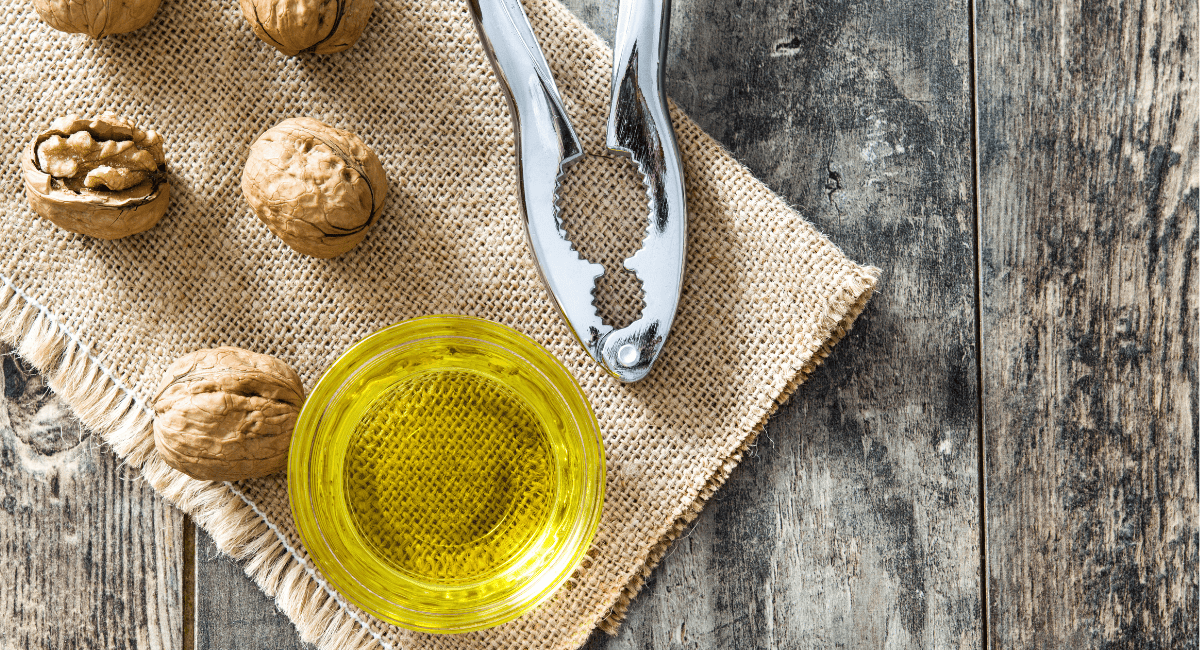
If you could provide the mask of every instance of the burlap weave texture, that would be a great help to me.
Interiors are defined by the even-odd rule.
[[[860,313],[875,284],[876,270],[855,265],[679,112],[673,114],[686,168],[690,220],[687,276],[674,329],[653,374],[635,385],[621,385],[601,373],[578,347],[549,301],[526,247],[517,209],[512,134],[507,109],[461,0],[380,1],[360,43],[342,55],[286,58],[255,38],[233,1],[167,0],[151,25],[132,34],[97,41],[53,31],[39,22],[29,2],[8,0],[0,33],[0,153],[0,334],[43,371],[56,391],[164,496],[194,517],[278,603],[306,638],[325,648],[568,648],[580,645],[597,623],[613,629],[652,565],[727,475],[774,408],[815,367]],[[282,475],[229,485],[194,481],[166,467],[153,451],[147,402],[163,369],[175,358],[197,348],[231,344],[280,357],[296,368],[309,388],[338,354],[373,331],[406,318],[431,313],[469,314],[505,323],[541,342],[576,376],[597,412],[609,462],[605,509],[594,546],[568,586],[535,612],[490,631],[452,636],[421,635],[390,627],[346,605],[323,585],[294,533]],[[359,248],[334,260],[314,260],[292,252],[249,213],[237,185],[249,145],[260,132],[291,116],[309,116],[360,134],[382,159],[390,181],[386,212]],[[110,243],[63,232],[28,211],[19,178],[18,153],[32,135],[62,114],[116,112],[164,135],[173,201],[164,221],[147,233]],[[586,256],[609,264],[633,253],[640,238],[635,218],[647,210],[639,177],[627,163],[602,156],[611,52],[555,0],[531,0],[526,6],[589,158],[571,170],[564,189],[569,230]]]

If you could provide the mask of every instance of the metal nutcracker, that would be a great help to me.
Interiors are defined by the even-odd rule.
[[[669,0],[619,0],[606,145],[613,153],[631,158],[642,173],[649,197],[650,221],[642,248],[623,264],[641,280],[646,302],[640,319],[619,330],[603,323],[593,303],[594,284],[604,273],[604,266],[583,260],[562,228],[558,192],[565,168],[582,157],[582,147],[567,114],[545,58],[519,0],[467,0],[481,40],[507,98],[514,125],[517,156],[519,201],[529,242],[541,274],[551,296],[576,338],[595,361],[624,383],[645,377],[661,350],[672,326],[682,283],[686,246],[686,208],[682,166],[664,92],[663,75],[669,20]]]

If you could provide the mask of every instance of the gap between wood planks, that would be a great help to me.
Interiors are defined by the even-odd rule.
[[[182,524],[183,532],[182,605],[182,616],[184,622],[182,636],[182,650],[195,650],[196,624],[195,590],[196,586],[196,527],[190,516],[184,515]]]
[[[968,30],[968,69],[970,96],[971,166],[973,189],[972,195],[974,211],[975,294],[974,309],[976,344],[975,352],[977,391],[977,454],[979,533],[979,582],[981,619],[980,630],[981,650],[989,649],[989,602],[987,565],[988,547],[986,448],[984,417],[983,335],[982,300],[982,210],[981,205],[979,116],[978,101],[976,16],[976,0],[967,0]]]

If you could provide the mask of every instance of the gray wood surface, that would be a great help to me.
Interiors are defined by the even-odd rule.
[[[979,1],[978,67],[984,407],[991,643],[996,648],[1196,648],[1198,635],[1197,462],[1197,160],[1198,69],[1196,1],[1165,3],[1102,0],[1079,5]]]
[[[36,374],[0,343],[0,541],[0,647],[4,649],[57,649],[102,650],[128,648],[180,650],[185,624],[182,612],[182,515],[119,464],[114,454],[82,428]]]
[[[238,562],[219,552],[211,538],[199,529],[196,536],[195,568],[197,579],[194,595],[195,611],[195,648],[210,650],[297,650],[314,647],[300,641],[293,625],[257,585],[247,578]]]
[[[873,1],[830,3],[675,0],[668,63],[668,92],[701,126],[854,258],[885,270],[878,292],[846,340],[773,419],[754,449],[655,573],[615,638],[593,635],[591,650],[671,648],[973,648],[981,643],[977,390],[968,23],[967,3]],[[610,36],[615,2],[567,2],[585,21],[603,17],[601,34]]]
[[[834,2],[675,0],[668,69],[670,95],[703,127],[856,259],[885,269],[879,291],[853,331],[771,422],[741,466],[655,571],[616,637],[594,634],[588,650],[659,648],[1196,648],[1198,611],[1197,404],[1197,47],[1196,0],[1168,5],[1111,0],[1068,4],[859,0]],[[27,369],[8,356],[0,421],[0,568],[0,648],[153,647],[254,650],[302,647],[286,617],[200,532],[183,548],[188,527],[75,425]],[[568,0],[567,5],[608,39],[615,25],[614,0]]]

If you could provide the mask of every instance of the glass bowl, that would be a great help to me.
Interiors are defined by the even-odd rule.
[[[505,326],[467,316],[432,316],[410,320],[379,331],[352,347],[327,370],[306,401],[293,432],[288,465],[289,498],[298,531],[311,558],[331,584],[352,603],[378,618],[412,630],[439,633],[474,631],[512,620],[543,602],[569,577],[592,541],[601,513],[605,476],[603,445],[593,410],[570,374],[536,342]]]

